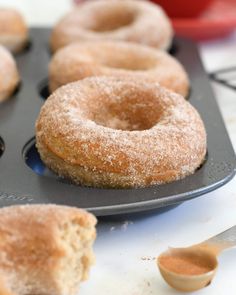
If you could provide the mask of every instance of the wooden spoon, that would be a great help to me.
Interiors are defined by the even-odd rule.
[[[157,263],[162,276],[169,285],[178,290],[188,292],[197,290],[209,285],[215,274],[218,266],[217,256],[224,250],[236,246],[236,226],[231,228],[201,243],[185,248],[170,248],[161,254],[157,259]]]

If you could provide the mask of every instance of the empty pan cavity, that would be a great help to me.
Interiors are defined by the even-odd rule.
[[[0,157],[1,157],[5,149],[5,145],[3,140],[0,136]]]
[[[42,80],[38,85],[38,90],[40,97],[44,100],[46,100],[50,95],[50,93],[48,83],[48,79],[46,78]]]
[[[46,166],[45,165],[41,159],[35,144],[35,138],[33,138],[24,146],[23,151],[23,158],[27,166],[37,174],[43,176],[52,178],[64,183],[71,183],[70,181],[62,178],[57,175]]]

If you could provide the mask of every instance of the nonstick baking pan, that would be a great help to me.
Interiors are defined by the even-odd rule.
[[[64,179],[61,179],[48,169],[42,163],[35,147],[34,130],[35,121],[47,95],[47,73],[48,63],[51,57],[48,45],[50,29],[32,28],[31,33],[30,46],[22,53],[16,56],[17,63],[21,74],[22,82],[15,94],[11,98],[0,105],[0,207],[18,204],[53,203],[79,207],[87,209],[98,216],[140,211],[174,205],[214,190],[228,182],[234,176],[236,164],[235,154],[230,141],[211,88],[208,77],[203,68],[196,45],[191,42],[177,37],[174,41],[174,46],[172,52],[186,68],[191,81],[191,92],[188,100],[199,110],[206,127],[208,138],[208,152],[204,164],[192,175],[182,180],[163,185],[132,189],[99,189],[75,185]]]

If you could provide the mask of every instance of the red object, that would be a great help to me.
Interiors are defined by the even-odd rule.
[[[210,4],[210,0],[152,0],[152,2],[159,3],[165,10],[165,5],[169,5],[172,7],[169,9],[177,9],[176,6],[179,6],[178,10],[176,10],[176,14],[180,12],[179,8],[183,9],[187,9],[184,14],[191,12],[188,10],[191,5],[195,11],[190,13],[198,14],[199,13],[200,5],[199,3],[201,2],[201,7],[204,11],[197,17],[177,17],[173,17],[171,18],[175,31],[178,36],[186,37],[197,40],[204,40],[216,38],[223,37],[227,35],[236,29],[236,0],[213,0]],[[75,4],[86,0],[74,0]],[[180,6],[180,3],[185,3],[185,6]]]
[[[200,16],[196,18],[172,18],[174,28],[177,35],[191,38],[197,40],[203,40],[216,38],[223,37],[227,35],[236,29],[236,0],[215,0],[204,13]]]
[[[212,0],[161,0],[150,0],[153,2],[163,7],[163,8],[170,17],[195,17],[197,16],[208,7]]]

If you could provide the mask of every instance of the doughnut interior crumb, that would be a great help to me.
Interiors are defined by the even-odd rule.
[[[89,229],[83,227],[75,220],[63,224],[61,231],[61,241],[67,254],[63,257],[61,261],[60,266],[58,273],[58,283],[63,291],[61,294],[74,294],[78,287],[78,281],[82,281],[88,279],[88,273],[90,265],[93,260],[92,254],[90,250],[91,247],[90,242],[91,234]]]

